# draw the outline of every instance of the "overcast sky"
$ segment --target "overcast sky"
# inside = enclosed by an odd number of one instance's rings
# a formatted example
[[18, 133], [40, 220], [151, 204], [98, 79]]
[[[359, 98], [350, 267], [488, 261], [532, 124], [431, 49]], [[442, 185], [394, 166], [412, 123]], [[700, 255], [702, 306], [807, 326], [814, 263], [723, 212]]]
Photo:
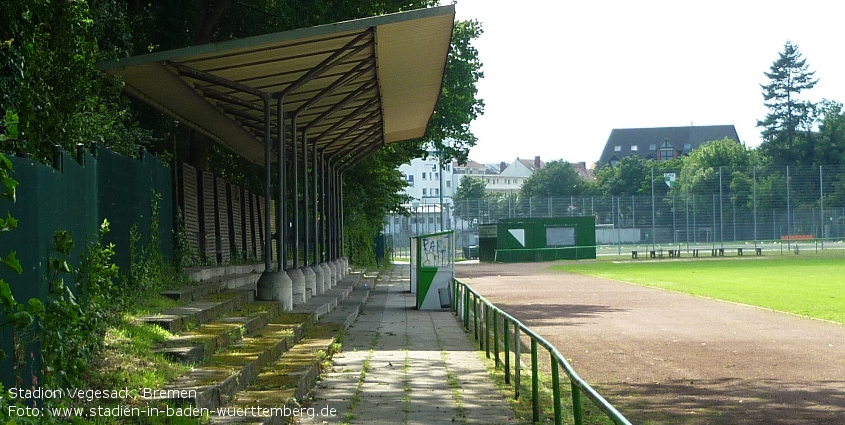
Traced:
[[683, 1], [457, 0], [457, 20], [478, 19], [485, 33], [475, 42], [486, 77], [478, 83], [479, 95], [486, 103], [485, 114], [470, 126], [480, 141], [470, 152], [470, 158], [479, 162], [496, 162], [539, 156], [545, 161], [559, 159], [590, 164], [597, 160], [612, 129], [621, 128], [734, 124], [742, 142], [754, 147], [761, 143], [756, 121], [766, 116], [760, 84], [768, 81], [764, 74], [778, 57], [787, 39], [795, 43], [820, 82], [803, 96], [809, 100], [829, 99], [845, 103], [845, 3], [838, 0], [773, 1], [747, 0], [692, 2]]

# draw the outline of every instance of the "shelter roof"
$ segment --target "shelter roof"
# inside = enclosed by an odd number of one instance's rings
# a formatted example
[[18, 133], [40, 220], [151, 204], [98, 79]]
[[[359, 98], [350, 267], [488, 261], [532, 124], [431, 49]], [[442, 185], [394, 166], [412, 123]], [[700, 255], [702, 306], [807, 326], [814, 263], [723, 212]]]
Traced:
[[308, 132], [309, 142], [316, 141], [318, 151], [332, 157], [372, 151], [387, 144], [422, 137], [439, 98], [454, 22], [454, 5], [448, 5], [216, 43], [188, 47], [100, 63], [99, 68], [107, 73], [121, 77], [128, 92], [190, 126], [206, 134], [248, 160], [258, 163], [264, 163], [265, 124], [270, 123], [270, 138], [276, 139], [280, 100], [286, 120], [300, 130]]

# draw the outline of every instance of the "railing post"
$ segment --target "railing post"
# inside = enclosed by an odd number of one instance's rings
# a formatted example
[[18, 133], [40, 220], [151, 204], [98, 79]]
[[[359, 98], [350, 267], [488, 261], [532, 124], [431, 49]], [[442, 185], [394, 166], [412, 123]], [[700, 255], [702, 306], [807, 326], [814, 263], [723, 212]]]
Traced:
[[555, 423], [557, 425], [562, 425], [562, 411], [560, 393], [560, 386], [559, 369], [560, 367], [557, 360], [552, 352], [550, 351], [551, 368], [552, 374], [553, 396]]
[[571, 382], [572, 402], [573, 416], [575, 425], [583, 425], [583, 418], [581, 397], [580, 390], [574, 381]]
[[520, 390], [521, 360], [521, 346], [519, 334], [519, 326], [515, 324], [514, 327], [515, 362], [514, 364], [515, 392], [515, 399], [519, 399], [520, 394]]
[[468, 287], [464, 287], [464, 293], [463, 291], [464, 299], [463, 307], [464, 321], [464, 326], [467, 331], [470, 329], [469, 324], [469, 312], [470, 292]]
[[532, 336], [531, 341], [531, 362], [532, 382], [531, 386], [532, 396], [532, 402], [533, 422], [536, 423], [540, 421], [539, 391], [539, 382], [538, 359], [538, 352], [537, 341]]
[[483, 309], [484, 319], [484, 343], [486, 355], [488, 359], [491, 357], [490, 348], [490, 317], [489, 313], [490, 309], [489, 305], [486, 302]]
[[492, 318], [493, 322], [493, 337], [494, 359], [494, 366], [497, 370], [500, 365], [499, 344], [498, 337], [499, 339], [498, 324], [498, 312], [494, 309]]
[[479, 339], [478, 327], [477, 306], [477, 298], [475, 294], [473, 294], [473, 296], [472, 306], [473, 312], [474, 336], [477, 342]]
[[506, 318], [504, 318], [503, 323], [504, 348], [505, 356], [504, 364], [505, 384], [511, 384], [510, 373], [510, 355], [511, 357], [510, 349], [509, 320]]

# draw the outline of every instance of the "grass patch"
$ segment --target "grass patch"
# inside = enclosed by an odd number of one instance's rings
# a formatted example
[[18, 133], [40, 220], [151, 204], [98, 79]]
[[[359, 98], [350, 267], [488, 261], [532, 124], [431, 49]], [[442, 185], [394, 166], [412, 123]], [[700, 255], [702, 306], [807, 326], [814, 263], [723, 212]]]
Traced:
[[845, 273], [845, 263], [841, 256], [815, 256], [811, 257], [791, 256], [765, 256], [745, 259], [707, 259], [660, 261], [632, 261], [616, 262], [600, 261], [551, 266], [556, 270], [617, 280], [690, 294], [752, 305], [845, 324], [845, 286], [840, 284]]

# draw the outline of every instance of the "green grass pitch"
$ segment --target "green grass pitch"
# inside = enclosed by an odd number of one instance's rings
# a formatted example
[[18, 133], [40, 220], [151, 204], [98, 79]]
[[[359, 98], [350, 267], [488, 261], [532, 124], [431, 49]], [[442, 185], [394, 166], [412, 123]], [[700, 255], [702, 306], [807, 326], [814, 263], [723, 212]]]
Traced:
[[752, 305], [845, 324], [845, 256], [805, 256], [777, 255], [750, 258], [700, 259], [682, 259], [651, 261], [601, 261], [551, 266], [557, 270], [595, 276], [696, 295]]

